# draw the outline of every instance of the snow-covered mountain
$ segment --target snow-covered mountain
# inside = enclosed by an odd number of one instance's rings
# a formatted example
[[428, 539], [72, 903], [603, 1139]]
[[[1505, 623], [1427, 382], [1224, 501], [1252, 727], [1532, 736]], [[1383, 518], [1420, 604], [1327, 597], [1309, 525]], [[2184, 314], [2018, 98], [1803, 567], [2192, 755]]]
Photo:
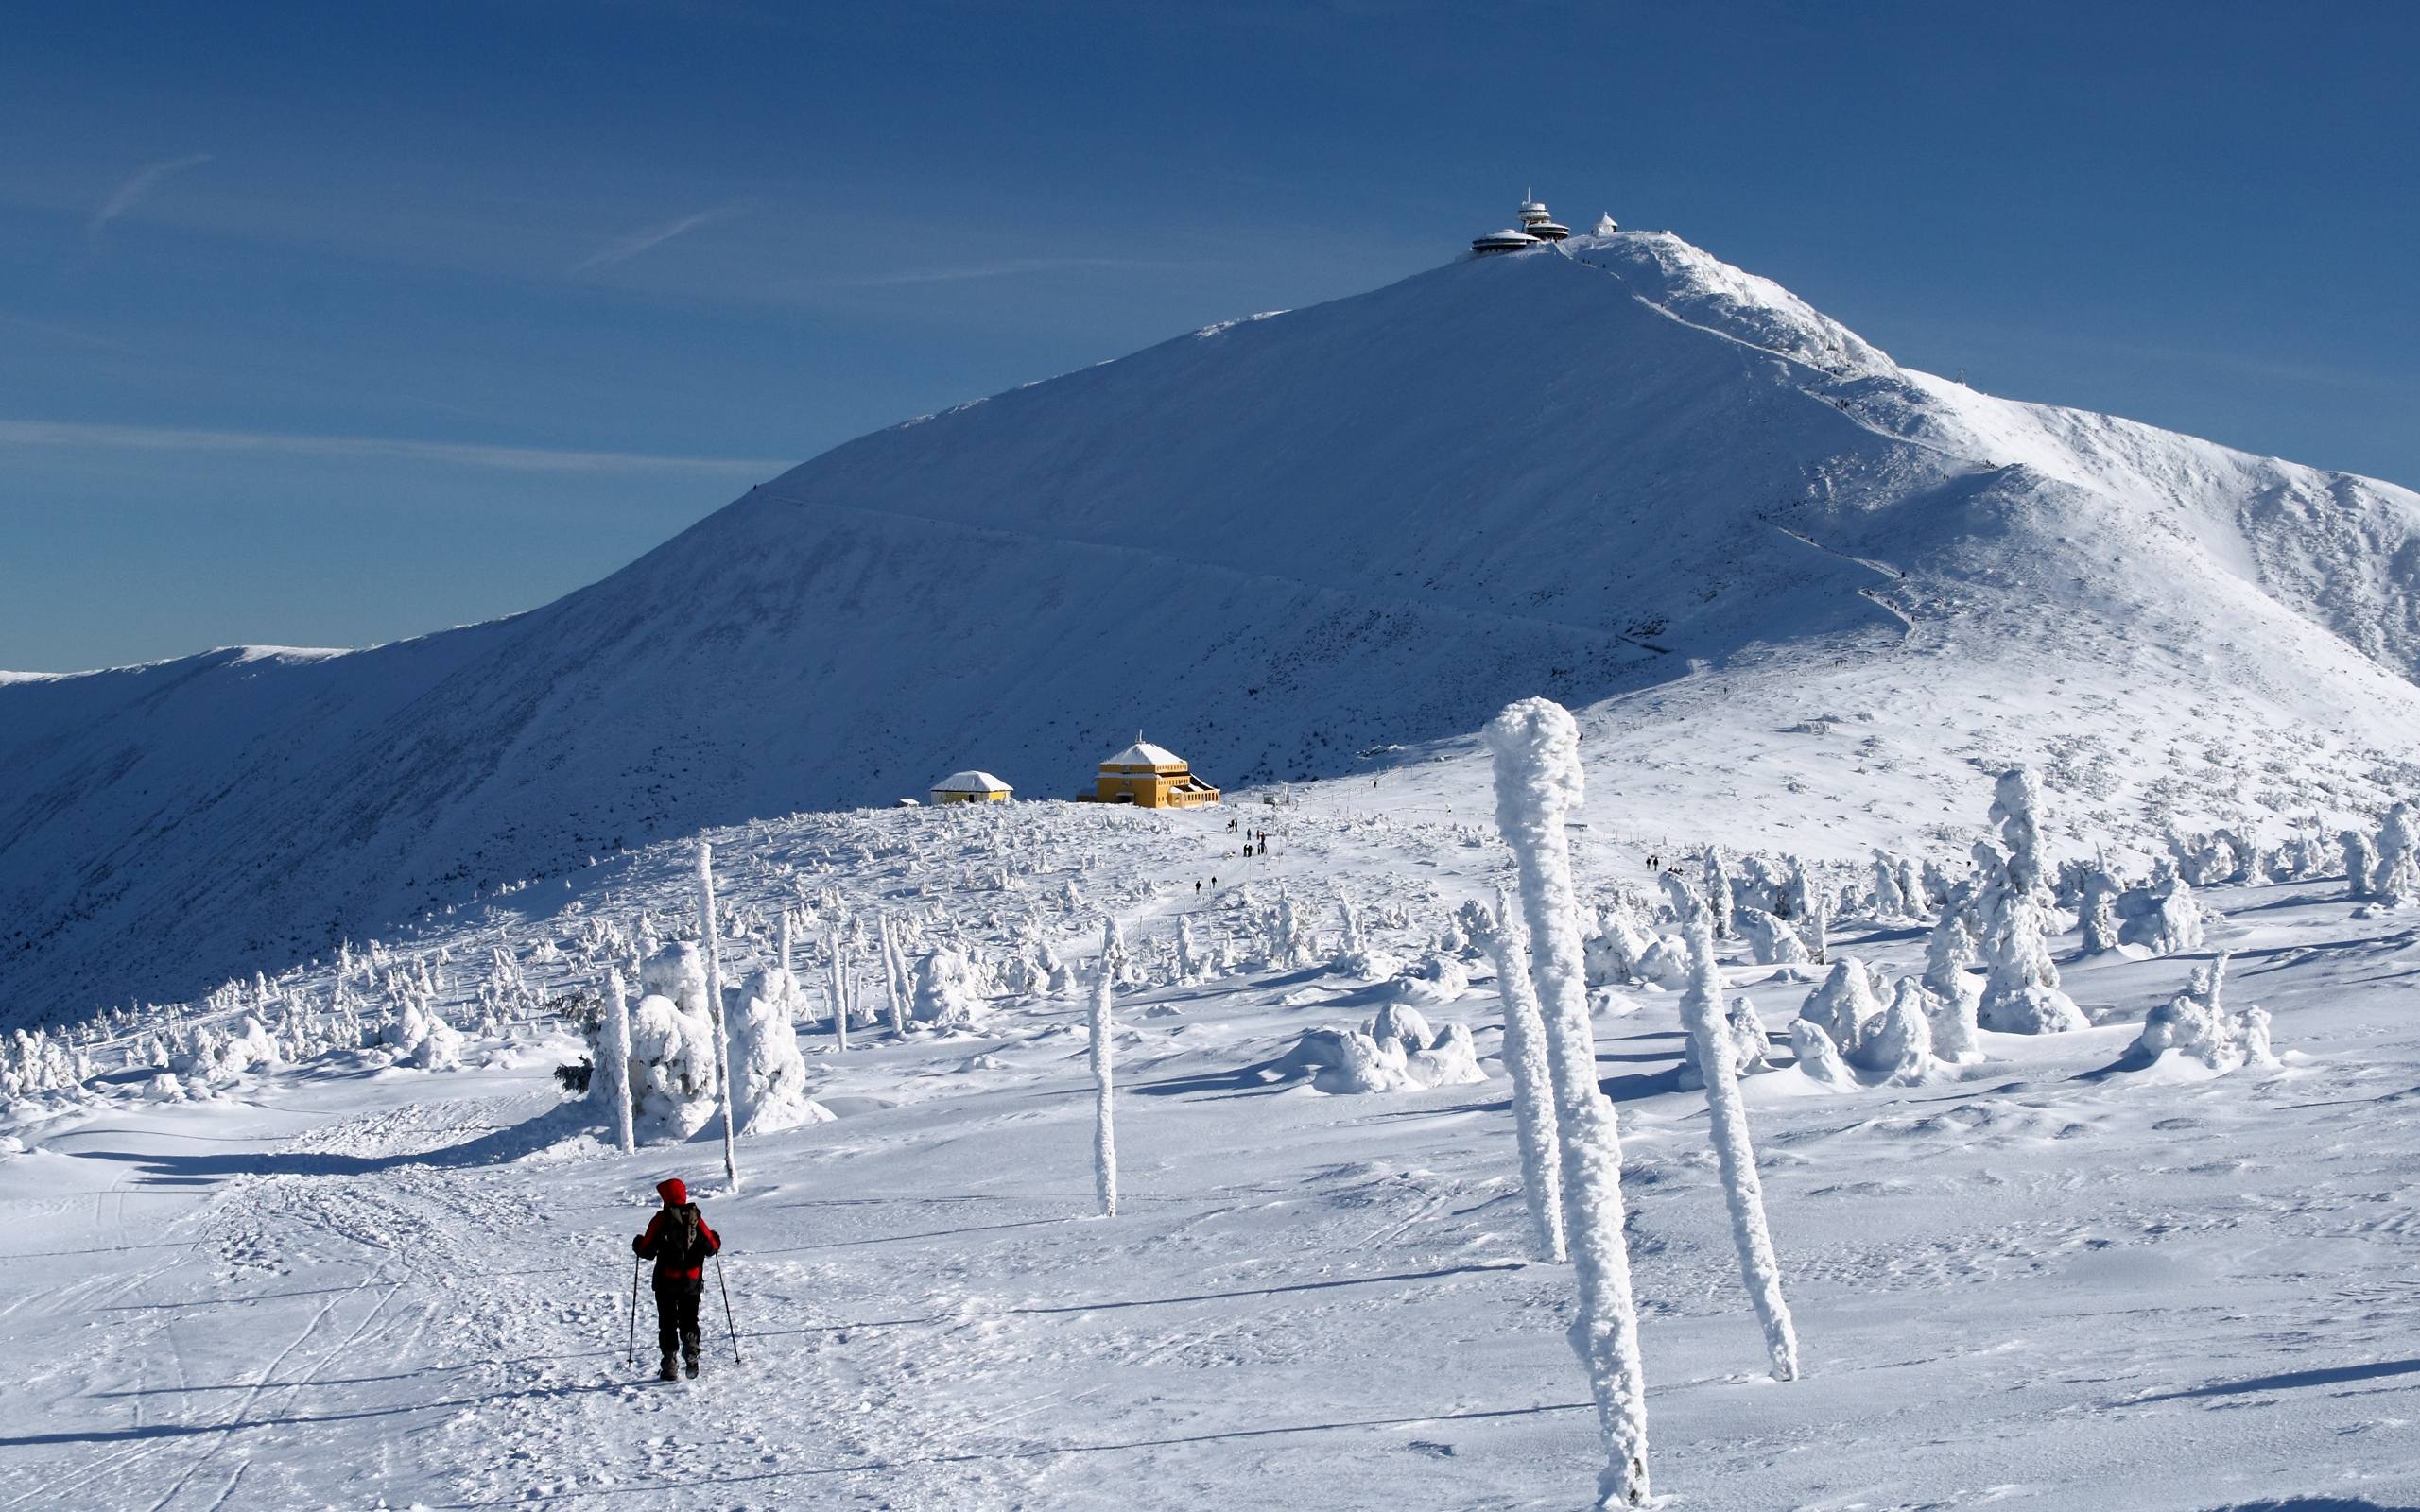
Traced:
[[2323, 812], [2374, 802], [2420, 712], [2420, 498], [2398, 487], [2249, 455], [2117, 419], [1996, 400], [1906, 369], [1783, 290], [1664, 233], [1618, 233], [1442, 267], [1352, 300], [1225, 325], [850, 442], [768, 483], [616, 574], [528, 614], [357, 652], [239, 649], [71, 677], [0, 678], [0, 1017], [182, 992], [649, 838], [793, 809], [883, 803], [968, 765], [997, 772], [1028, 798], [1069, 796], [1139, 727], [1225, 786], [1398, 767], [1397, 800], [1450, 802], [1479, 781], [1470, 736], [1508, 698], [1543, 691], [1581, 710], [1604, 826], [1842, 852], [1974, 814], [1971, 763], [2035, 759], [2058, 798], [2112, 829], [2244, 808]]

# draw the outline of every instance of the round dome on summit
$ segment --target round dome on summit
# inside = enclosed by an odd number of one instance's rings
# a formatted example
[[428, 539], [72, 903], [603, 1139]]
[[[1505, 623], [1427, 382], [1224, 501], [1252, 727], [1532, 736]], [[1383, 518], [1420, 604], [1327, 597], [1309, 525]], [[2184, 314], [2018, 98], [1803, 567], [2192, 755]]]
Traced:
[[1471, 245], [1473, 252], [1481, 254], [1510, 250], [1540, 244], [1539, 238], [1514, 229], [1507, 228], [1474, 239]]

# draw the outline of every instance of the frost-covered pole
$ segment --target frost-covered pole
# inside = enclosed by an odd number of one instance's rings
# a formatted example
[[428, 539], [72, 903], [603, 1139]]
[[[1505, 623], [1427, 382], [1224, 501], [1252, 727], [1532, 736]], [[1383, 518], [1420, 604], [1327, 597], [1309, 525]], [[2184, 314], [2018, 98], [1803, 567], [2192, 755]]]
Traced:
[[736, 1170], [728, 1032], [723, 1003], [718, 936], [711, 865], [712, 850], [710, 842], [700, 839], [698, 856], [700, 917], [707, 995], [715, 1034], [725, 1167], [732, 1192], [737, 1192], [739, 1181]]
[[1693, 899], [1683, 921], [1690, 957], [1689, 978], [1680, 1013], [1690, 1036], [1707, 1094], [1711, 1132], [1744, 1282], [1764, 1329], [1774, 1379], [1787, 1383], [1798, 1377], [1797, 1344], [1770, 1234], [1723, 1000], [1708, 907]]
[[1097, 1089], [1097, 1110], [1094, 1144], [1097, 1195], [1102, 1217], [1115, 1217], [1118, 1204], [1113, 1100], [1112, 996], [1114, 983], [1123, 950], [1115, 919], [1104, 919], [1102, 945], [1092, 998], [1090, 1019], [1090, 1059]]
[[793, 962], [793, 910], [785, 904], [782, 912], [779, 964], [786, 984], [793, 980], [791, 976]]
[[630, 1084], [631, 1031], [623, 977], [617, 969], [609, 973], [609, 1000], [602, 1056], [605, 1061], [606, 1084], [615, 1110], [615, 1127], [619, 1148], [625, 1155], [634, 1152], [633, 1108]]
[[885, 981], [890, 1019], [894, 1037], [904, 1038], [906, 1034], [906, 1005], [908, 994], [908, 983], [904, 954], [898, 942], [893, 921], [889, 915], [883, 915], [880, 921], [880, 943], [884, 957]]
[[844, 938], [841, 927], [837, 919], [830, 936], [831, 958], [829, 980], [829, 990], [837, 1050], [842, 1054], [848, 1051], [847, 1021], [848, 1014], [845, 991]]
[[1604, 1510], [1646, 1505], [1650, 1496], [1644, 1379], [1625, 1237], [1618, 1128], [1614, 1109], [1598, 1086], [1578, 909], [1565, 823], [1584, 792], [1575, 724], [1566, 710], [1546, 698], [1530, 698], [1507, 707], [1486, 731], [1494, 754], [1498, 826], [1516, 862], [1557, 1109], [1566, 1232], [1580, 1304], [1568, 1336], [1589, 1377], [1607, 1462], [1599, 1476], [1597, 1506]]
[[1541, 1261], [1561, 1264], [1566, 1258], [1555, 1108], [1538, 1000], [1529, 969], [1527, 936], [1509, 899], [1500, 889], [1493, 915], [1478, 903], [1468, 904], [1466, 916], [1495, 966], [1503, 1005], [1504, 1059], [1513, 1084], [1513, 1102], [1524, 1184], [1532, 1228], [1532, 1254]]

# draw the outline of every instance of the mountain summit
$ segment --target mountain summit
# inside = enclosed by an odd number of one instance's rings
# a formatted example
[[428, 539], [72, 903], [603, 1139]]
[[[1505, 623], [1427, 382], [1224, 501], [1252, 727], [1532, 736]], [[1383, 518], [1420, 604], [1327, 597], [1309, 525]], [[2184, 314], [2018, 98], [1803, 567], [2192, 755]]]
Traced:
[[1470, 735], [1506, 700], [1541, 691], [1582, 711], [1601, 821], [1628, 832], [1851, 850], [1968, 816], [1974, 763], [2036, 759], [2057, 793], [2122, 831], [2245, 805], [2327, 813], [2411, 775], [2384, 764], [2420, 716], [2420, 498], [2397, 487], [2251, 455], [2109, 417], [1998, 400], [1908, 369], [1789, 293], [1668, 234], [1612, 232], [1455, 263], [1357, 298], [1230, 323], [859, 438], [773, 479], [606, 579], [515, 617], [342, 655], [247, 648], [77, 676], [0, 678], [0, 1003], [10, 1016], [87, 1005], [100, 992], [182, 993], [651, 838], [794, 809], [887, 802], [972, 764], [1032, 797], [1073, 795], [1138, 726], [1169, 742], [1218, 786], [1370, 771], [1360, 753], [1389, 747], [1407, 795], [1470, 786]]

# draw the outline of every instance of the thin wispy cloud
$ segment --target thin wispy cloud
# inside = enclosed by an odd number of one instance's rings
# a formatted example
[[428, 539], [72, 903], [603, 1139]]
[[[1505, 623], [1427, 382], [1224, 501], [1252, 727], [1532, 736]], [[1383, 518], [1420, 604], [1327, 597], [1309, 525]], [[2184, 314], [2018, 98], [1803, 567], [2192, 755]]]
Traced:
[[106, 227], [124, 215], [165, 180], [174, 175], [215, 161], [215, 154], [198, 153], [155, 163], [141, 169], [118, 186], [97, 208], [89, 224], [88, 238], [96, 249]]
[[957, 266], [897, 270], [886, 273], [830, 280], [839, 286], [873, 287], [959, 282], [1084, 269], [1175, 269], [1205, 266], [1198, 263], [1108, 257], [1056, 257], [999, 261]]
[[763, 476], [787, 469], [792, 462], [771, 459], [683, 456], [412, 440], [395, 438], [167, 428], [31, 420], [0, 420], [0, 448], [45, 448], [173, 453], [247, 453], [319, 457], [389, 459], [532, 472], [652, 472]]
[[640, 230], [613, 241], [568, 267], [567, 274], [577, 276], [620, 264], [699, 228], [738, 215], [755, 208], [754, 200], [737, 200]]

